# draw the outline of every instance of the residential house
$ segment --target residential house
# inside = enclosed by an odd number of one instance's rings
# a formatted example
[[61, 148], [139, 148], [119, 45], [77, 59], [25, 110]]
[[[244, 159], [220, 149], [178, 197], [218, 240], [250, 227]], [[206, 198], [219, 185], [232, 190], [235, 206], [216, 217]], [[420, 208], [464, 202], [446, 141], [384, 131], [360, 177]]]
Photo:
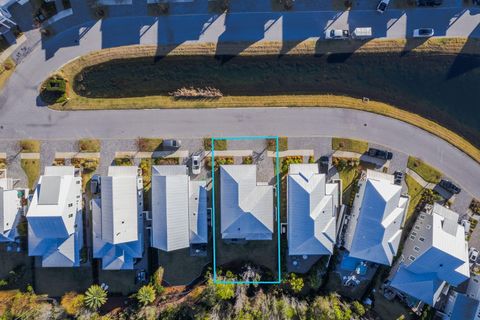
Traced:
[[470, 275], [468, 259], [468, 245], [465, 239], [465, 229], [458, 222], [459, 217], [457, 213], [438, 204], [426, 208], [417, 219], [411, 233], [405, 243], [401, 258], [391, 281], [391, 287], [415, 299], [434, 307], [444, 288], [447, 284], [455, 287], [468, 280]]
[[37, 185], [26, 216], [28, 223], [28, 250], [30, 256], [40, 256], [42, 267], [75, 267], [80, 265], [80, 251], [83, 245], [82, 197], [82, 182], [81, 177], [75, 174], [75, 168], [71, 166], [50, 166], [45, 168], [44, 175], [41, 176]]
[[274, 211], [273, 206], [273, 187], [265, 183], [257, 183], [256, 172], [256, 165], [222, 165], [220, 168], [220, 192], [221, 228], [222, 239], [263, 240], [271, 240], [273, 232]]
[[289, 172], [287, 180], [288, 250], [288, 255], [332, 255], [336, 237], [336, 224], [337, 214], [340, 204], [340, 192], [338, 183], [327, 183], [325, 174], [320, 174], [319, 169], [317, 164], [292, 164], [289, 168]]
[[135, 260], [143, 257], [143, 181], [137, 166], [109, 166], [108, 175], [101, 178], [101, 197], [92, 200], [93, 240], [93, 257], [102, 260], [102, 268], [106, 270], [134, 269]]
[[26, 202], [26, 196], [28, 196], [28, 189], [14, 189], [13, 184], [13, 179], [4, 177], [0, 179], [0, 242], [8, 242], [15, 241], [18, 236], [17, 227], [23, 213], [24, 205]]
[[371, 170], [367, 170], [366, 174], [363, 175], [359, 182], [359, 191], [355, 197], [344, 240], [344, 246], [348, 251], [348, 257], [383, 265], [391, 265], [397, 252], [401, 237], [403, 224], [408, 205], [408, 197], [402, 195], [402, 191], [401, 186], [394, 184], [394, 177], [391, 175]]
[[151, 242], [153, 247], [167, 252], [190, 247], [190, 246], [203, 245], [208, 242], [207, 211], [207, 193], [205, 187], [206, 181], [191, 181], [187, 173], [189, 169], [184, 165], [162, 165], [152, 167], [152, 237]]
[[462, 319], [480, 320], [480, 275], [472, 274], [468, 282], [466, 290], [451, 290], [445, 307], [443, 311], [436, 313], [444, 320], [464, 320]]

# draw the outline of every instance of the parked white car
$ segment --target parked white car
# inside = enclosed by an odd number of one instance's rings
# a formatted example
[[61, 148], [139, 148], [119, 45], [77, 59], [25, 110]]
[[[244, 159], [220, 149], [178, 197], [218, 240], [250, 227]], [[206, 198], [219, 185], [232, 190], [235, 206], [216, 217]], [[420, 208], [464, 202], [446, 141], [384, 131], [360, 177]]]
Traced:
[[432, 37], [434, 34], [434, 29], [432, 28], [418, 28], [420, 29], [415, 29], [413, 32], [413, 37], [416, 38], [425, 38]]
[[470, 262], [475, 263], [477, 260], [479, 255], [479, 251], [478, 250], [474, 248], [470, 248], [469, 251], [469, 258]]
[[380, 0], [377, 6], [376, 10], [380, 13], [384, 13], [388, 6], [390, 0]]
[[192, 174], [193, 174], [197, 175], [201, 173], [201, 160], [199, 155], [193, 155], [192, 158]]
[[327, 29], [325, 32], [325, 38], [328, 39], [348, 39], [350, 35], [349, 30], [335, 29]]

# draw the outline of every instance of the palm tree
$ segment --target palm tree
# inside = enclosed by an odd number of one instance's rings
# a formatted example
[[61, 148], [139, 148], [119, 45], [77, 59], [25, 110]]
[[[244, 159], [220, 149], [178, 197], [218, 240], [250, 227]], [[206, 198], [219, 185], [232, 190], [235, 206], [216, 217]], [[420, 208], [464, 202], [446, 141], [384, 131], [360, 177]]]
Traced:
[[84, 298], [85, 305], [89, 308], [93, 310], [96, 310], [106, 303], [107, 299], [107, 292], [103, 288], [98, 285], [94, 284], [88, 288], [85, 294], [85, 300]]
[[138, 292], [137, 291], [136, 297], [141, 304], [145, 306], [146, 305], [151, 303], [156, 299], [155, 288], [150, 284], [141, 287]]

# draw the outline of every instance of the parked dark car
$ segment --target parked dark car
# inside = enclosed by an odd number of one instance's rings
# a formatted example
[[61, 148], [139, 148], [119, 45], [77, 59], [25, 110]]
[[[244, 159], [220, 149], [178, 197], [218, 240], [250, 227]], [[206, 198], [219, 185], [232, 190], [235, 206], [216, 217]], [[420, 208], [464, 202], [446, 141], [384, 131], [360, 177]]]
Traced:
[[403, 172], [397, 171], [395, 171], [394, 174], [394, 183], [401, 186], [402, 182], [404, 176]]
[[383, 150], [376, 149], [374, 148], [369, 148], [368, 153], [369, 156], [378, 158], [386, 160], [391, 160], [393, 157], [393, 153]]
[[457, 194], [461, 192], [461, 189], [451, 182], [447, 180], [441, 180], [439, 184], [441, 187], [450, 192], [454, 194]]
[[420, 6], [429, 6], [433, 7], [434, 6], [438, 6], [442, 5], [443, 1], [444, 0], [417, 0], [417, 5]]

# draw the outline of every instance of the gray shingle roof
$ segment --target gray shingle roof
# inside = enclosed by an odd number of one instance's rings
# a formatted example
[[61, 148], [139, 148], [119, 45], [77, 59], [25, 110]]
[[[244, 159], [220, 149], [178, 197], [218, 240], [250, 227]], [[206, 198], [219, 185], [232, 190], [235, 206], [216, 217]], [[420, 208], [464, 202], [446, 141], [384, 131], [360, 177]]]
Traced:
[[221, 231], [223, 239], [269, 240], [272, 240], [273, 226], [273, 187], [268, 185], [258, 185], [256, 179], [256, 165], [222, 165], [220, 168], [220, 183], [221, 193], [220, 197], [221, 211]]
[[[329, 255], [333, 253], [333, 249], [336, 237], [336, 212], [337, 208], [334, 202], [334, 197], [326, 192], [326, 183], [324, 174], [319, 174], [318, 167], [316, 164], [303, 164], [299, 165], [290, 165], [287, 188], [288, 214], [288, 239], [289, 255]], [[338, 187], [333, 189], [335, 193], [338, 192]]]

